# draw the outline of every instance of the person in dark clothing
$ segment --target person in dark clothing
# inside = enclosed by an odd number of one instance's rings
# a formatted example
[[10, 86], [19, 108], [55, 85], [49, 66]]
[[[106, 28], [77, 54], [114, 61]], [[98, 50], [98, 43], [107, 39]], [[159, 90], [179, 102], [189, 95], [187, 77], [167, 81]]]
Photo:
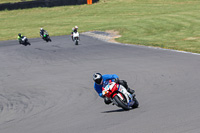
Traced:
[[40, 28], [40, 35], [44, 40], [44, 33], [47, 32], [47, 31], [42, 28]]

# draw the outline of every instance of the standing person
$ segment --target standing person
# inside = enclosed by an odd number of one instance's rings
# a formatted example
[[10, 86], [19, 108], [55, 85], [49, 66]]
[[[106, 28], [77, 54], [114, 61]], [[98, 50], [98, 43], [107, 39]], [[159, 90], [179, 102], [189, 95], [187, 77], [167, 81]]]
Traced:
[[94, 84], [94, 88], [99, 95], [100, 97], [104, 98], [105, 105], [106, 104], [110, 104], [112, 102], [108, 97], [104, 97], [102, 94], [102, 89], [103, 85], [108, 84], [110, 79], [111, 80], [113, 81], [111, 82], [115, 82], [119, 84], [120, 84], [126, 88], [129, 93], [133, 94], [135, 91], [129, 88], [126, 81], [124, 80], [119, 80], [119, 77], [115, 74], [108, 74], [102, 75], [99, 73], [95, 73], [93, 76]]
[[72, 28], [71, 36], [72, 40], [73, 41], [74, 41], [73, 36], [74, 31], [75, 33], [79, 31], [76, 30], [78, 30], [78, 26], [76, 26]]

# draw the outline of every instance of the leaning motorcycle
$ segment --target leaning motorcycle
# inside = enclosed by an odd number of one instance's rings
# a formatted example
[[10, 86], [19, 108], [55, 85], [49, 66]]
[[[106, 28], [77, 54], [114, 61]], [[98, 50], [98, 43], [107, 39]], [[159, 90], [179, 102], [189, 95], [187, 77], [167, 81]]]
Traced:
[[103, 96], [110, 98], [114, 105], [115, 105], [124, 109], [125, 110], [129, 110], [135, 108], [137, 108], [139, 105], [139, 103], [135, 97], [135, 94], [131, 94], [127, 91], [125, 87], [121, 85], [114, 82], [110, 82], [104, 87], [102, 87], [102, 92]]
[[79, 38], [79, 33], [77, 32], [73, 32], [73, 39], [75, 43], [75, 45], [78, 45], [80, 39]]
[[21, 40], [20, 44], [25, 45], [23, 46], [31, 45], [30, 42], [29, 42], [27, 37], [25, 36], [23, 36]]
[[46, 42], [50, 41], [51, 43], [51, 40], [49, 35], [46, 31], [43, 36], [43, 38]]

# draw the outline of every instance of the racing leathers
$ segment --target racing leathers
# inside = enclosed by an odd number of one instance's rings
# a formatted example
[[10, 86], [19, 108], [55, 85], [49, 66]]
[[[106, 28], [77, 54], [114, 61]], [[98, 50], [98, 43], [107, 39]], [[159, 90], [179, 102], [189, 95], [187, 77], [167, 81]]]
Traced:
[[18, 34], [18, 38], [19, 44], [22, 44], [22, 39], [24, 36], [23, 35], [19, 36]]
[[41, 30], [40, 31], [40, 35], [44, 40], [44, 33], [47, 32], [47, 31], [43, 29]]
[[73, 40], [74, 42], [73, 36], [74, 31], [76, 33], [77, 32], [77, 28], [71, 28], [73, 29], [71, 33], [72, 42]]

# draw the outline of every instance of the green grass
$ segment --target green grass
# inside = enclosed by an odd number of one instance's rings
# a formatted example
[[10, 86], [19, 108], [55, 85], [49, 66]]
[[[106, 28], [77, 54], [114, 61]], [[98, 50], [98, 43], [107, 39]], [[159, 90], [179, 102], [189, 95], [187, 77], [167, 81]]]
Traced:
[[5, 3], [14, 3], [19, 2], [30, 1], [34, 1], [32, 0], [1, 0], [0, 3], [0, 4]]
[[118, 42], [142, 45], [159, 47], [186, 51], [200, 53], [200, 1], [198, 0], [128, 0], [99, 0], [101, 1], [92, 5], [69, 6], [46, 8], [39, 8], [8, 11], [0, 11], [0, 40], [16, 39], [18, 33], [21, 32], [29, 38], [39, 37], [39, 30], [41, 26], [48, 31], [52, 37], [54, 36], [70, 34], [71, 29], [74, 25], [78, 25], [80, 32], [96, 30], [102, 31], [109, 30], [114, 30], [119, 31], [122, 37], [117, 39]]

